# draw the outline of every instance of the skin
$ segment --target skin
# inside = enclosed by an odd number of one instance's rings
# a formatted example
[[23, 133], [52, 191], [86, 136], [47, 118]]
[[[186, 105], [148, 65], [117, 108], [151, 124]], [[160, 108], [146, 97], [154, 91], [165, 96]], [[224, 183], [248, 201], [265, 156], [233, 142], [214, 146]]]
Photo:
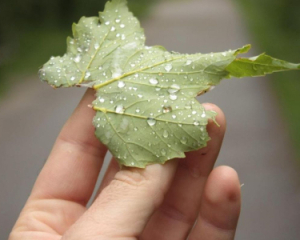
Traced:
[[171, 240], [181, 240], [185, 239], [194, 240], [230, 240], [234, 238], [240, 211], [240, 185], [237, 173], [232, 168], [224, 166], [213, 168], [221, 146], [226, 127], [225, 116], [219, 108], [211, 104], [204, 104], [205, 108], [218, 112], [217, 120], [221, 127], [217, 127], [213, 122], [208, 125], [208, 130], [212, 139], [206, 148], [186, 154], [186, 159], [172, 160], [163, 165], [156, 164], [149, 166], [145, 169], [125, 168], [120, 169], [116, 161], [112, 160], [92, 206], [87, 209], [86, 205], [91, 196], [107, 150], [94, 136], [94, 129], [91, 123], [95, 112], [86, 106], [94, 99], [94, 90], [88, 90], [70, 118], [66, 123], [56, 141], [49, 157], [38, 177], [31, 193], [10, 235], [9, 240], [113, 240], [117, 239], [124, 240]]

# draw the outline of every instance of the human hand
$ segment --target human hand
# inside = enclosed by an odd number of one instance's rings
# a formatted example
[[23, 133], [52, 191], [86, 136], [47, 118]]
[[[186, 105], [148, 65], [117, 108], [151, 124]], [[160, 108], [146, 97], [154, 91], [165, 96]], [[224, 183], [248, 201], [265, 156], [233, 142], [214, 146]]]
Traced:
[[81, 102], [63, 128], [57, 139], [49, 157], [37, 179], [30, 196], [11, 233], [9, 240], [93, 240], [108, 239], [173, 240], [181, 240], [189, 238], [189, 240], [230, 240], [234, 237], [240, 210], [240, 186], [237, 174], [232, 168], [222, 166], [212, 170], [221, 146], [225, 130], [225, 119], [222, 111], [212, 104], [205, 104], [206, 108], [218, 112], [217, 120], [221, 127], [217, 127], [214, 123], [208, 125], [209, 134], [212, 139], [206, 148], [186, 154], [186, 159], [168, 161], [165, 165], [154, 164], [149, 166], [145, 169], [127, 168], [120, 170], [116, 161], [112, 160], [91, 207], [86, 208], [95, 186], [107, 149], [96, 139], [91, 122], [95, 112], [86, 106], [94, 99], [94, 90], [88, 90]]

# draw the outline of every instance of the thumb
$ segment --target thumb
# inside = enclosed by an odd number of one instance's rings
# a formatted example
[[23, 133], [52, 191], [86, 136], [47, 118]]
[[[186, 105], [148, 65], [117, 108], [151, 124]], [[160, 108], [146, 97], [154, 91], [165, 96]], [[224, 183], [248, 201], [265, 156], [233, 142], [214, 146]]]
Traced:
[[85, 213], [66, 233], [62, 239], [65, 240], [73, 240], [78, 239], [82, 240], [89, 239], [109, 239], [120, 238], [129, 239], [138, 237], [143, 230], [154, 210], [162, 203], [164, 196], [170, 185], [176, 170], [177, 161], [172, 160], [163, 165], [157, 164], [148, 166], [144, 169], [130, 168], [126, 168], [117, 173], [111, 182], [100, 194], [89, 209]]

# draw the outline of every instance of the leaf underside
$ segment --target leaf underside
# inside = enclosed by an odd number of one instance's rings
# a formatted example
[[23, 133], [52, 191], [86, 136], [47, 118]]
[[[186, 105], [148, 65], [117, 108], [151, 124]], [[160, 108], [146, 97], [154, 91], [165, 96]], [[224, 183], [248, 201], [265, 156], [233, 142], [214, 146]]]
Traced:
[[209, 119], [215, 121], [216, 112], [206, 110], [194, 97], [204, 93], [224, 79], [234, 77], [262, 76], [271, 72], [299, 69], [300, 65], [290, 63], [276, 59], [264, 54], [251, 58], [237, 58], [238, 54], [247, 52], [250, 48], [250, 44], [241, 48], [220, 53], [200, 54], [181, 54], [168, 51], [161, 46], [145, 47], [145, 36], [139, 22], [129, 11], [125, 0], [113, 0], [106, 4], [104, 12], [99, 13], [99, 17], [82, 17], [78, 24], [73, 24], [73, 38], [67, 38], [67, 53], [61, 57], [52, 57], [39, 72], [41, 80], [47, 82], [54, 87], [84, 86], [96, 89], [96, 98], [92, 105], [96, 113], [93, 122], [96, 129], [95, 134], [100, 141], [105, 144], [121, 165], [143, 168], [149, 164], [162, 163], [174, 158], [185, 158], [185, 152], [192, 151], [205, 147], [210, 138], [206, 130]]

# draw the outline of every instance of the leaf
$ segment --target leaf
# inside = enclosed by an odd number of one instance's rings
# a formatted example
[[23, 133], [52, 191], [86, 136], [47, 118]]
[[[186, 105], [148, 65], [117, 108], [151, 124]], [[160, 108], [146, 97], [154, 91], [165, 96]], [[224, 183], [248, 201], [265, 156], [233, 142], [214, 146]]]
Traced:
[[289, 63], [275, 59], [263, 54], [257, 57], [248, 59], [244, 58], [236, 59], [237, 55], [246, 52], [250, 49], [250, 44], [242, 48], [219, 53], [201, 54], [189, 54], [170, 53], [161, 46], [145, 47], [145, 37], [138, 21], [129, 11], [125, 0], [113, 0], [106, 4], [105, 10], [97, 17], [81, 18], [78, 24], [73, 24], [73, 32], [74, 38], [67, 38], [67, 53], [61, 57], [52, 57], [43, 67], [40, 71], [40, 78], [54, 87], [86, 86], [96, 89], [96, 99], [93, 103], [93, 109], [97, 112], [93, 122], [96, 129], [96, 135], [109, 149], [119, 162], [123, 165], [144, 168], [147, 164], [162, 163], [174, 158], [185, 158], [185, 152], [196, 150], [205, 147], [210, 138], [206, 130], [206, 126], [209, 120], [215, 121], [216, 112], [205, 110], [195, 97], [206, 92], [213, 86], [217, 85], [221, 79], [235, 77], [258, 76], [277, 71], [299, 69], [299, 65]]

